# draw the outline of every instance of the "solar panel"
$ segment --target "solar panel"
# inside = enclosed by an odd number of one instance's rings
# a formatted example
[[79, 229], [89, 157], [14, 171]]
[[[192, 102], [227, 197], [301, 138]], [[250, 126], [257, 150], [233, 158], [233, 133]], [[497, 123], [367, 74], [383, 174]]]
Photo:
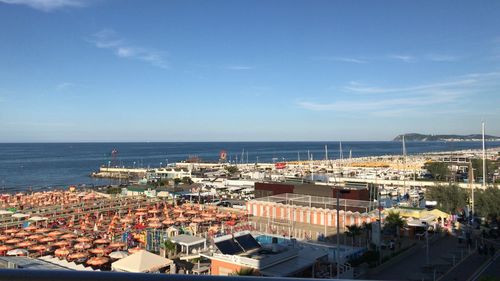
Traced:
[[239, 245], [246, 251], [262, 247], [260, 245], [254, 237], [250, 234], [246, 234], [235, 238]]
[[218, 242], [215, 243], [216, 247], [219, 249], [222, 254], [233, 255], [235, 255], [244, 252], [243, 248], [240, 247], [234, 240], [230, 239], [226, 240], [225, 240]]

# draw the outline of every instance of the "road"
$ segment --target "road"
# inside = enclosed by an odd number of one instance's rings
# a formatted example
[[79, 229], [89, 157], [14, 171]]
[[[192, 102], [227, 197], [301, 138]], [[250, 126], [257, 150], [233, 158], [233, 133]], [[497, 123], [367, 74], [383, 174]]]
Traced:
[[425, 242], [415, 246], [419, 248], [417, 249], [413, 253], [390, 266], [375, 274], [370, 275], [367, 279], [386, 280], [434, 280], [434, 268], [436, 271], [436, 278], [438, 277], [451, 268], [454, 261], [458, 262], [462, 256], [466, 256], [466, 251], [463, 244], [459, 244], [457, 238], [452, 236], [448, 236], [446, 237], [440, 238], [429, 246], [429, 264], [433, 266], [426, 266], [426, 251]]

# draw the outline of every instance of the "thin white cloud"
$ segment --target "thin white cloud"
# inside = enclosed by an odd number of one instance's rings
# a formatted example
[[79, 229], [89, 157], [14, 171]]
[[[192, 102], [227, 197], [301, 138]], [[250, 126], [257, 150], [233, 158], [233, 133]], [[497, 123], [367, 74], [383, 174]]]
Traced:
[[405, 55], [396, 54], [392, 55], [389, 55], [388, 57], [389, 59], [401, 61], [407, 63], [412, 63], [417, 61], [417, 58], [413, 56], [409, 55]]
[[66, 8], [83, 7], [87, 5], [89, 1], [77, 0], [0, 0], [0, 2], [8, 4], [25, 5], [35, 9], [40, 10], [45, 12], [49, 12], [55, 10]]
[[364, 64], [372, 62], [389, 61], [397, 61], [407, 63], [413, 63], [421, 61], [444, 62], [454, 62], [459, 60], [459, 57], [454, 56], [445, 54], [436, 54], [418, 55], [420, 56], [405, 54], [392, 54], [385, 56], [372, 56], [354, 57], [332, 56], [316, 56], [311, 58], [314, 60], [321, 61], [325, 61], [345, 63]]
[[57, 83], [56, 88], [57, 90], [61, 91], [65, 90], [74, 86], [74, 84], [69, 82], [62, 82], [58, 84]]
[[154, 66], [162, 68], [168, 68], [168, 65], [165, 56], [164, 52], [162, 52], [139, 46], [135, 46], [130, 44], [123, 39], [118, 37], [117, 33], [111, 29], [104, 29], [92, 35], [89, 41], [99, 48], [112, 50], [115, 55], [122, 58], [126, 58], [138, 60], [143, 61], [149, 63]]
[[452, 81], [435, 83], [425, 84], [407, 87], [395, 88], [374, 87], [364, 86], [356, 82], [351, 82], [349, 86], [344, 87], [344, 89], [351, 92], [372, 94], [370, 93], [399, 93], [419, 91], [427, 90], [430, 91], [459, 86], [469, 85], [475, 83], [477, 80], [470, 78], [468, 79], [464, 79]]
[[230, 70], [252, 70], [256, 68], [254, 66], [240, 65], [232, 65], [230, 66], [226, 66], [223, 68]]
[[460, 77], [471, 78], [475, 78], [483, 80], [498, 77], [500, 77], [500, 72], [488, 72], [484, 73], [472, 73], [463, 75]]
[[327, 61], [339, 62], [348, 63], [363, 64], [369, 62], [365, 59], [350, 57], [340, 57], [322, 56], [318, 56], [320, 57], [315, 57], [311, 58], [314, 60]]
[[485, 73], [474, 73], [458, 76], [452, 79], [446, 81], [403, 87], [386, 87], [368, 86], [355, 82], [351, 82], [343, 89], [347, 92], [358, 94], [371, 94], [369, 95], [342, 96], [331, 102], [330, 101], [322, 103], [308, 100], [303, 100], [296, 103], [299, 107], [309, 110], [316, 111], [360, 112], [372, 114], [385, 114], [393, 112], [395, 110], [415, 110], [417, 109], [435, 112], [446, 110], [455, 111], [456, 108], [464, 107], [466, 102], [474, 95], [497, 88], [499, 84], [498, 79], [500, 76], [500, 72], [489, 72]]
[[436, 62], [455, 62], [459, 60], [459, 57], [454, 56], [445, 54], [428, 54], [425, 58], [428, 60]]
[[297, 104], [302, 108], [315, 111], [338, 111], [367, 112], [384, 109], [403, 107], [418, 107], [451, 102], [457, 99], [459, 95], [452, 93], [448, 93], [442, 92], [441, 95], [425, 95], [417, 97], [386, 98], [382, 99], [363, 101], [356, 100], [342, 101], [338, 101], [330, 103], [304, 102], [298, 102]]

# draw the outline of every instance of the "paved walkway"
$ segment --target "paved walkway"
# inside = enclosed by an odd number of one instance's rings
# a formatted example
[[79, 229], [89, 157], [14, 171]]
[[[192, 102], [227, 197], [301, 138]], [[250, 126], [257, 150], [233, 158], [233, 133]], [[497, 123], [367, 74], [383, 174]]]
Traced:
[[388, 267], [375, 274], [370, 275], [367, 279], [386, 280], [434, 280], [434, 272], [437, 278], [452, 267], [452, 264], [458, 262], [462, 256], [466, 256], [465, 244], [458, 244], [458, 239], [452, 236], [446, 236], [448, 237], [437, 238], [437, 240], [429, 244], [429, 265], [427, 265], [426, 258], [426, 250], [425, 241], [420, 241], [413, 253]]
[[471, 281], [482, 280], [484, 277], [484, 279], [489, 278], [497, 278], [495, 279], [488, 279], [491, 280], [499, 280], [500, 278], [500, 256], [498, 253], [494, 258], [490, 259], [486, 264], [485, 262], [485, 267], [480, 269], [474, 277], [475, 278], [471, 278]]
[[439, 279], [439, 281], [449, 281], [468, 280], [484, 263], [490, 259], [490, 257], [482, 256], [475, 252], [469, 256], [459, 264], [449, 271], [446, 275]]

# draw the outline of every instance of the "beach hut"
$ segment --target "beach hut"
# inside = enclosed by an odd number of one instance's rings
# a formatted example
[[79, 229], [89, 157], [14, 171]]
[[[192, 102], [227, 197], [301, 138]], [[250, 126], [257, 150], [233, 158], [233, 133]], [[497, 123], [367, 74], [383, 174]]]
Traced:
[[163, 268], [169, 267], [173, 265], [173, 261], [169, 259], [160, 256], [149, 252], [144, 250], [141, 250], [131, 255], [112, 263], [111, 267], [113, 271], [126, 272], [141, 273], [152, 272], [156, 272]]

